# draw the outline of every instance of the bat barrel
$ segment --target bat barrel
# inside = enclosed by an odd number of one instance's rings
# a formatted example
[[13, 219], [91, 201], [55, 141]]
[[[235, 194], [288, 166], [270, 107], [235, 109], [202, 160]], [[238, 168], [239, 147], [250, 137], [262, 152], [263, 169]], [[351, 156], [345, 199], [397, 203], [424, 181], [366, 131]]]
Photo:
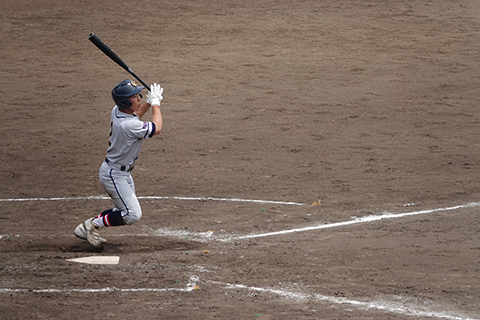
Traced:
[[90, 36], [89, 34], [88, 39], [98, 47], [101, 44], [103, 44], [99, 37], [94, 34], [95, 33], [90, 33]]

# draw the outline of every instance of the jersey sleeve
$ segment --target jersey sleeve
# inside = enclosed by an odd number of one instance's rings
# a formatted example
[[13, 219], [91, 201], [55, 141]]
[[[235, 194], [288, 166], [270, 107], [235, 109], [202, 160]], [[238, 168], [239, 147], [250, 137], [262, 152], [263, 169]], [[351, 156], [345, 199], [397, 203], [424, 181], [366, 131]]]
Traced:
[[155, 123], [151, 122], [143, 121], [137, 119], [133, 119], [130, 121], [126, 121], [124, 124], [124, 129], [129, 137], [136, 139], [146, 139], [150, 138], [154, 135], [156, 130], [156, 126]]

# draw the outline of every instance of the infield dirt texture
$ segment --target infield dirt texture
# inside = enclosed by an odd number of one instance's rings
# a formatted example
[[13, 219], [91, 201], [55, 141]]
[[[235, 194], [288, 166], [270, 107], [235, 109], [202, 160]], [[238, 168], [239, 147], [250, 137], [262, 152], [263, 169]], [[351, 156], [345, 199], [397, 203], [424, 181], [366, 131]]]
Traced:
[[[339, 1], [335, 0], [117, 1], [2, 0], [0, 13], [1, 47], [0, 89], [2, 118], [0, 146], [0, 319], [392, 319], [480, 319], [480, 107], [480, 0], [415, 0]], [[145, 141], [133, 174], [144, 215], [136, 226], [106, 229], [102, 234], [108, 241], [103, 252], [95, 252], [89, 244], [73, 236], [75, 225], [112, 206], [98, 180], [98, 169], [106, 154], [113, 86], [130, 76], [88, 41], [91, 32], [98, 35], [147, 83], [159, 82], [164, 88], [162, 135]], [[66, 260], [90, 257], [119, 256], [117, 265], [93, 265]]]

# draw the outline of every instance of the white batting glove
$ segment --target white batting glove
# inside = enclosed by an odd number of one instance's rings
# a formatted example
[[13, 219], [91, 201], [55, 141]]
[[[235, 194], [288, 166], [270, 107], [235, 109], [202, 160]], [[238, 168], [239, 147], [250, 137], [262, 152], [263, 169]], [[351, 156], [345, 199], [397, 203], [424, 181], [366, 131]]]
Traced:
[[151, 106], [156, 105], [160, 106], [160, 103], [163, 98], [162, 93], [163, 95], [163, 88], [158, 84], [154, 83], [154, 84], [150, 86], [150, 91], [147, 95], [147, 97], [146, 102], [151, 105]]

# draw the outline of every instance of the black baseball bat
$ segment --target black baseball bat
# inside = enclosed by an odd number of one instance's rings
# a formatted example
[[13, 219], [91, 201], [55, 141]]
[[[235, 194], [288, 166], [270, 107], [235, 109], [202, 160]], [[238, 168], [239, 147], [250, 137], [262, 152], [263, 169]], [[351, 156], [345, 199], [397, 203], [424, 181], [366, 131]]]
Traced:
[[96, 46], [106, 55], [124, 69], [137, 79], [143, 85], [150, 91], [150, 87], [134, 73], [120, 57], [107, 45], [97, 36], [93, 33], [91, 33], [88, 38], [92, 43]]

